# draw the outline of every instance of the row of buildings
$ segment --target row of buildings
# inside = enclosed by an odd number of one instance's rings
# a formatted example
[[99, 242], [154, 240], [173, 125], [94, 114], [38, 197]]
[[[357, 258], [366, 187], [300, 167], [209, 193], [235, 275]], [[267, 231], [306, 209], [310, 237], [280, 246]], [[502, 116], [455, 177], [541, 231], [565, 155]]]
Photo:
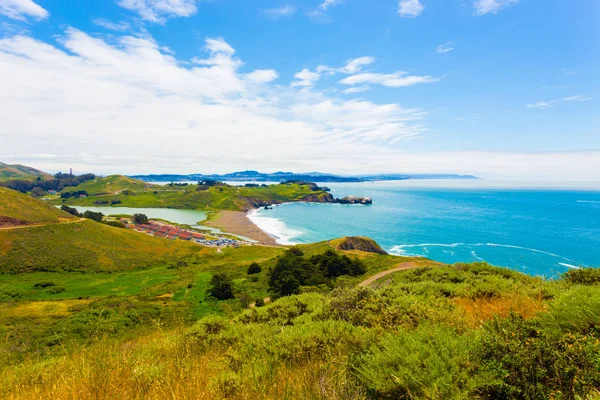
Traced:
[[236, 247], [242, 244], [242, 243], [236, 240], [222, 237], [216, 237], [213, 239], [209, 239], [206, 235], [193, 231], [184, 229], [150, 220], [147, 224], [136, 224], [132, 221], [126, 218], [121, 218], [120, 221], [130, 229], [131, 229], [151, 235], [159, 237], [173, 240], [177, 239], [189, 241], [193, 241], [202, 245], [223, 247], [232, 246]]

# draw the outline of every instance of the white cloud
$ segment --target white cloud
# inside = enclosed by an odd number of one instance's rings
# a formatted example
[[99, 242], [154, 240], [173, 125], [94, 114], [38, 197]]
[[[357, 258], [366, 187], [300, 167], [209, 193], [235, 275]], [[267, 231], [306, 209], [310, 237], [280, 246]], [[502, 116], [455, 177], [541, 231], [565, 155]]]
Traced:
[[[331, 95], [261, 83], [261, 79], [249, 80], [247, 76], [262, 77], [263, 83], [274, 72], [242, 72], [243, 63], [234, 57], [235, 51], [223, 38], [207, 39], [206, 54], [191, 65], [171, 54], [149, 37], [111, 36], [111, 43], [74, 29], [67, 29], [58, 47], [23, 35], [0, 39], [0, 161], [28, 164], [51, 171], [66, 170], [72, 166], [77, 172], [114, 173], [157, 173], [230, 172], [247, 166], [261, 170], [322, 170], [333, 173], [418, 172], [442, 172], [471, 173], [487, 177], [596, 179], [600, 164], [600, 152], [526, 153], [445, 152], [433, 153], [409, 153], [401, 150], [403, 141], [427, 136], [426, 111], [390, 103], [377, 104], [366, 100], [348, 100]], [[312, 79], [310, 74], [302, 74], [299, 79]]]
[[0, 3], [0, 13], [7, 16], [12, 19], [21, 20], [25, 20], [28, 16], [38, 20], [47, 18], [49, 15], [48, 11], [43, 8], [31, 0], [2, 0]]
[[291, 87], [300, 87], [309, 88], [313, 86], [320, 79], [321, 75], [319, 72], [312, 72], [306, 68], [301, 71], [295, 74], [296, 81], [292, 82]]
[[593, 97], [577, 96], [572, 96], [563, 98], [559, 100], [541, 101], [532, 104], [528, 104], [526, 108], [530, 108], [547, 109], [552, 108], [556, 104], [562, 102], [581, 102], [593, 100]]
[[401, 17], [410, 18], [414, 18], [420, 15], [424, 11], [425, 7], [421, 4], [419, 0], [400, 0], [398, 13]]
[[197, 11], [197, 4], [200, 0], [118, 0], [118, 4], [122, 7], [135, 12], [139, 14], [142, 19], [152, 22], [163, 23], [169, 18], [178, 17], [188, 17], [195, 14]]
[[567, 97], [562, 99], [562, 101], [566, 101], [568, 102], [573, 101], [580, 102], [592, 100], [594, 99], [591, 97], [582, 96], [576, 95], [578, 96], [573, 96]]
[[291, 16], [295, 14], [297, 10], [296, 7], [289, 5], [281, 5], [283, 6], [267, 9], [263, 11], [265, 15], [271, 18], [277, 19], [278, 18], [287, 17]]
[[344, 0], [325, 0], [319, 5], [319, 9], [326, 11], [329, 7], [340, 4], [344, 2]]
[[491, 13], [497, 13], [503, 9], [519, 2], [519, 0], [475, 0], [474, 5], [474, 14], [479, 16]]
[[449, 42], [441, 45], [440, 45], [436, 48], [436, 52], [442, 54], [450, 52], [455, 50], [455, 48], [451, 46], [453, 45], [452, 42]]
[[221, 37], [214, 39], [210, 38], [206, 39], [205, 49], [212, 53], [222, 53], [228, 55], [233, 55], [236, 51]]
[[404, 72], [397, 72], [389, 74], [371, 73], [364, 73], [353, 75], [341, 80], [340, 84], [348, 85], [363, 84], [367, 83], [372, 84], [378, 84], [392, 88], [413, 86], [414, 85], [424, 83], [431, 83], [439, 81], [439, 78], [435, 78], [430, 76], [411, 76]]
[[278, 72], [272, 69], [265, 70], [256, 70], [246, 75], [245, 78], [247, 80], [256, 83], [267, 83], [271, 82], [275, 80], [279, 77]]
[[[60, 42], [64, 49], [28, 37], [20, 36], [0, 40], [0, 115], [3, 122], [0, 126], [0, 161], [17, 157], [61, 169], [71, 165], [79, 171], [116, 172], [228, 171], [248, 164], [263, 169], [281, 168], [299, 170], [328, 167], [331, 163], [341, 170], [365, 162], [356, 149], [373, 154], [386, 150], [379, 144], [417, 137], [427, 132], [422, 123], [425, 114], [422, 110], [405, 109], [395, 104], [377, 104], [367, 101], [354, 101], [268, 84], [277, 74], [272, 70], [256, 70], [247, 74], [241, 72], [242, 62], [234, 57], [235, 51], [223, 38], [207, 38], [205, 48], [208, 56], [196, 58], [191, 66], [176, 58], [150, 38], [120, 37], [114, 45], [74, 29], [68, 29]], [[310, 84], [320, 75], [307, 70], [296, 75], [299, 80]], [[82, 153], [71, 153], [73, 147]]]
[[358, 86], [349, 88], [342, 91], [342, 93], [347, 94], [352, 94], [361, 93], [369, 90], [370, 88], [371, 87], [364, 85], [366, 86]]
[[361, 57], [349, 61], [344, 67], [339, 70], [340, 72], [348, 74], [354, 74], [360, 72], [364, 66], [372, 64], [376, 61], [374, 57]]
[[112, 22], [105, 19], [99, 18], [92, 20], [94, 24], [99, 26], [113, 31], [122, 32], [129, 30], [131, 27], [129, 23], [123, 21], [119, 22]]
[[552, 100], [554, 101], [542, 101], [530, 104], [527, 105], [527, 108], [532, 108], [547, 109], [553, 107], [553, 106], [556, 102], [556, 100]]

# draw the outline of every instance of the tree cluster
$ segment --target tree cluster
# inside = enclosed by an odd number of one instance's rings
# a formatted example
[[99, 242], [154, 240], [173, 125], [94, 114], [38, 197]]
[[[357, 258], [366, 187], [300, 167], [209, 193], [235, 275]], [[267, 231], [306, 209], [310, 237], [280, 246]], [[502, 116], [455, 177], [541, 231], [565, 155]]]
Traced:
[[67, 199], [73, 197], [77, 198], [82, 196], [83, 195], [88, 196], [88, 192], [84, 190], [77, 190], [79, 191], [70, 192], [66, 192], [61, 194], [61, 198], [63, 199]]
[[104, 216], [101, 212], [95, 212], [88, 210], [86, 210], [82, 215], [83, 218], [85, 218], [93, 220], [97, 222], [102, 222], [102, 220]]
[[269, 272], [269, 286], [272, 293], [276, 296], [285, 296], [299, 293], [302, 286], [318, 286], [323, 284], [331, 286], [336, 277], [347, 275], [352, 276], [357, 276], [363, 274], [366, 270], [364, 265], [359, 259], [352, 259], [345, 255], [341, 255], [331, 249], [322, 254], [307, 258], [299, 248], [292, 248], [278, 258], [276, 264]]
[[33, 181], [27, 180], [13, 180], [0, 183], [0, 185], [24, 193], [30, 192], [36, 187], [41, 189], [46, 192], [50, 190], [62, 191], [66, 187], [76, 186], [86, 181], [97, 178], [94, 174], [85, 174], [77, 176], [69, 174], [57, 173], [59, 174], [54, 175], [54, 179], [46, 180], [41, 180], [41, 179]]

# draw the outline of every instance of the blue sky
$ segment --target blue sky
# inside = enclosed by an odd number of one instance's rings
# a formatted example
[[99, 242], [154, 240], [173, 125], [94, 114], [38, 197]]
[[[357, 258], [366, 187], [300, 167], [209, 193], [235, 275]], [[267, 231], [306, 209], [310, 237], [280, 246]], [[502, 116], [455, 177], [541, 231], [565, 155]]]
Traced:
[[471, 173], [492, 179], [564, 179], [597, 180], [595, 170], [600, 169], [600, 2], [593, 0], [566, 1], [556, 0], [261, 0], [119, 0], [67, 2], [55, 0], [0, 0], [0, 67], [2, 115], [0, 161], [21, 162], [53, 171], [70, 167], [98, 173], [179, 172], [224, 172], [247, 168], [263, 170], [323, 171], [349, 174], [361, 172], [444, 172]]

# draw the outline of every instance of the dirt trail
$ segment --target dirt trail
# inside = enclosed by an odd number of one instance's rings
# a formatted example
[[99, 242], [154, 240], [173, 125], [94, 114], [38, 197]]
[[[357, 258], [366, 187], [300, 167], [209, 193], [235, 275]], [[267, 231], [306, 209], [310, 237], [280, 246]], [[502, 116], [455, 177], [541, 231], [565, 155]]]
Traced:
[[43, 226], [49, 225], [68, 224], [77, 223], [85, 221], [85, 218], [81, 218], [74, 220], [62, 221], [54, 223], [31, 224], [29, 225], [12, 226], [6, 227], [0, 227], [0, 230], [12, 230], [29, 228]]
[[396, 267], [392, 269], [381, 272], [365, 280], [358, 284], [358, 287], [364, 287], [368, 286], [377, 280], [393, 273], [405, 270], [416, 268], [421, 266], [414, 262], [406, 262], [400, 264]]

